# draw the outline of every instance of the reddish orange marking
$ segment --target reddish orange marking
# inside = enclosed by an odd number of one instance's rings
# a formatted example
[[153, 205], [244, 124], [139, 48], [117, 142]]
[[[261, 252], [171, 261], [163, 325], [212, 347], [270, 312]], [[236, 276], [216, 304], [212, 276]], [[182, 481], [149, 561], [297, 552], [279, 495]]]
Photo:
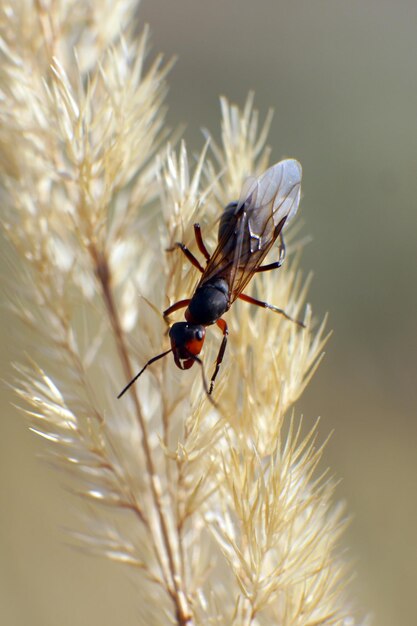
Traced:
[[204, 336], [201, 340], [197, 340], [195, 339], [190, 341], [186, 343], [186, 348], [191, 354], [195, 355], [199, 354], [202, 348], [204, 341]]
[[221, 318], [216, 321], [216, 325], [222, 330], [223, 334], [225, 334], [227, 330], [227, 325], [226, 321]]

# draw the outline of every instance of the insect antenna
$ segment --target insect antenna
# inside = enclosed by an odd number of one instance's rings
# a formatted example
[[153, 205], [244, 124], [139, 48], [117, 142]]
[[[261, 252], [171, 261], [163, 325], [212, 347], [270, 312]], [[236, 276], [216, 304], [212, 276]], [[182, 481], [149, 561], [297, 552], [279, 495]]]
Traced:
[[172, 348], [150, 359], [139, 372], [139, 373], [132, 378], [128, 384], [124, 387], [122, 391], [118, 394], [117, 399], [120, 399], [125, 393], [135, 382], [141, 375], [149, 365], [165, 356], [169, 353], [172, 352]]

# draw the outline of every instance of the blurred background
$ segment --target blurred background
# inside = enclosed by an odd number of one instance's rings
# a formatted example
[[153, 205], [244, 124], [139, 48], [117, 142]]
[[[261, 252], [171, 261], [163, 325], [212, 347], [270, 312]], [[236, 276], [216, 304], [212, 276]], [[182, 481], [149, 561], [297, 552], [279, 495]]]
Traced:
[[[251, 89], [262, 118], [272, 106], [275, 114], [269, 139], [273, 162], [290, 155], [300, 160], [304, 171], [303, 197], [300, 214], [304, 222], [303, 234], [313, 237], [303, 253], [302, 267], [315, 272], [309, 299], [318, 318], [329, 312], [329, 327], [335, 331], [327, 346], [325, 360], [295, 410], [309, 421], [321, 415], [320, 438], [335, 430], [321, 464], [342, 480], [337, 491], [353, 518], [343, 544], [355, 564], [354, 595], [363, 609], [373, 613], [375, 626], [416, 625], [417, 541], [417, 378], [417, 289], [417, 208], [417, 3], [413, 0], [256, 0], [196, 2], [192, 0], [143, 0], [139, 17], [151, 26], [153, 51], [179, 57], [170, 76], [168, 121], [173, 128], [186, 121], [185, 140], [197, 152], [204, 142], [199, 127], [206, 126], [218, 137], [220, 93], [241, 105]], [[74, 500], [62, 488], [60, 477], [35, 457], [40, 446], [8, 403], [13, 399], [6, 389], [2, 406], [1, 471], [1, 600], [4, 625], [31, 626], [138, 623], [130, 579], [124, 568], [99, 560], [85, 558], [67, 548], [62, 527], [74, 520]], [[14, 320], [3, 311], [1, 329], [2, 353], [1, 378], [9, 379], [9, 361], [19, 354], [9, 330]]]

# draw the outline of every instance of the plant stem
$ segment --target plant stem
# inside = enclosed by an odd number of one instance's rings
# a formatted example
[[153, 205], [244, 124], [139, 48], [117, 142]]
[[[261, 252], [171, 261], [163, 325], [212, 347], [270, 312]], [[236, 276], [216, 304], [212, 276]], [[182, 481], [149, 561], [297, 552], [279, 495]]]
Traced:
[[[133, 387], [131, 393], [134, 404], [138, 422], [142, 435], [142, 443], [152, 496], [159, 520], [161, 534], [168, 559], [169, 569], [168, 575], [163, 572], [165, 578], [167, 582], [167, 590], [174, 603], [177, 621], [180, 626], [192, 626], [193, 622], [190, 610], [189, 610], [185, 592], [182, 588], [182, 581], [175, 562], [174, 551], [171, 541], [167, 522], [163, 511], [161, 485], [155, 469], [147, 427], [136, 391]], [[133, 373], [123, 332], [115, 304], [111, 287], [111, 275], [106, 255], [100, 252], [95, 245], [91, 243], [89, 250], [93, 261], [95, 273], [99, 281], [104, 301], [115, 337], [118, 352], [126, 380], [133, 379]]]

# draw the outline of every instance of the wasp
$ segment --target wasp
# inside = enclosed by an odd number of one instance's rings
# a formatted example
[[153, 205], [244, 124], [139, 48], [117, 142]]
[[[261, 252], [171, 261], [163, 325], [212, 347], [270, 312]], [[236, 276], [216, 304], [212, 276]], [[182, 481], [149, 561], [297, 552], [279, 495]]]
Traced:
[[[172, 352], [175, 363], [182, 370], [190, 369], [195, 362], [203, 365], [199, 356], [204, 343], [207, 326], [217, 324], [223, 336], [208, 390], [203, 376], [206, 391], [210, 396], [225, 353], [228, 337], [228, 326], [223, 317], [237, 298], [251, 304], [269, 309], [304, 327], [303, 323], [292, 318], [278, 307], [245, 294], [244, 290], [254, 274], [280, 268], [285, 258], [285, 245], [282, 230], [297, 211], [300, 199], [302, 167], [294, 158], [278, 162], [258, 177], [250, 177], [245, 181], [238, 202], [231, 202], [224, 210], [219, 223], [217, 247], [211, 256], [205, 245], [199, 223], [193, 224], [196, 244], [206, 261], [205, 268], [184, 244], [177, 242], [169, 251], [179, 248], [191, 264], [201, 272], [201, 278], [191, 298], [181, 300], [173, 304], [163, 312], [164, 319], [177, 310], [187, 307], [185, 313], [185, 322], [176, 322], [170, 327], [169, 334], [171, 348], [149, 360], [140, 371], [125, 387], [118, 396], [119, 399], [151, 364]], [[280, 241], [278, 260], [262, 265], [263, 261], [279, 236]]]

